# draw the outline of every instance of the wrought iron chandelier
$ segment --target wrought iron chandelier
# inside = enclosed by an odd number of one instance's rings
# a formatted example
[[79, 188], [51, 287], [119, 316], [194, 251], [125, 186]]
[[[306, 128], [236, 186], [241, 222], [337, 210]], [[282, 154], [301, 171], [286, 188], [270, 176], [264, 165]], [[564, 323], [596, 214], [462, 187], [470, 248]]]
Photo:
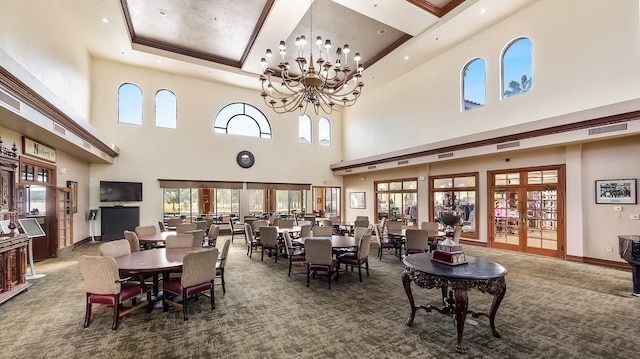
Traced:
[[[271, 49], [267, 49], [265, 57], [261, 59], [264, 74], [260, 76], [262, 88], [261, 95], [266, 104], [277, 113], [292, 112], [299, 109], [301, 113], [306, 113], [308, 105], [312, 106], [317, 115], [321, 111], [330, 115], [334, 110], [339, 111], [354, 104], [361, 94], [361, 90], [364, 85], [361, 81], [363, 67], [360, 54], [356, 52], [353, 58], [355, 69], [351, 69], [348, 64], [350, 49], [348, 44], [337, 48], [335, 59], [330, 59], [331, 40], [327, 39], [323, 42], [321, 36], [317, 36], [315, 42], [317, 46], [317, 60], [314, 64], [314, 53], [313, 44], [306, 49], [307, 42], [305, 36], [299, 36], [295, 40], [297, 69], [291, 70], [289, 62], [285, 61], [286, 49], [285, 41], [280, 41], [278, 49], [281, 59], [276, 68], [272, 68], [271, 62], [273, 55]], [[311, 38], [313, 38], [313, 22], [312, 9], [310, 13], [311, 23]], [[304, 55], [308, 51], [309, 61]]]

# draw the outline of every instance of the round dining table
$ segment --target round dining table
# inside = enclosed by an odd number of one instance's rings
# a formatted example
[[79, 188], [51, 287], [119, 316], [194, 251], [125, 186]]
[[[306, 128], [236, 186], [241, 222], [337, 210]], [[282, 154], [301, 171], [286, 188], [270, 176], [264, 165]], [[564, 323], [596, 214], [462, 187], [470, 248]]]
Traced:
[[166, 270], [178, 268], [182, 266], [184, 256], [189, 252], [193, 251], [206, 250], [211, 249], [204, 247], [195, 247], [191, 248], [159, 248], [146, 250], [135, 252], [121, 256], [115, 258], [119, 269], [134, 272], [160, 272]]
[[332, 244], [332, 248], [336, 249], [343, 248], [350, 248], [359, 246], [354, 237], [340, 235], [332, 235], [331, 237], [327, 236], [317, 236], [301, 237], [296, 239], [295, 241], [303, 245], [304, 245], [305, 240], [310, 239], [330, 239]]

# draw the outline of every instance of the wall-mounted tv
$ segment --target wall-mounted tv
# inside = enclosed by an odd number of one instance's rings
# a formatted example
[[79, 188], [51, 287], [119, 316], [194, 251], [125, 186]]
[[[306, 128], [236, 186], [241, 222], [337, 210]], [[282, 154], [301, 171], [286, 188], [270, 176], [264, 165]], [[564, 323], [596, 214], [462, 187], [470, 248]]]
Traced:
[[138, 182], [126, 182], [104, 181], [100, 181], [100, 202], [137, 202], [142, 201], [142, 183]]

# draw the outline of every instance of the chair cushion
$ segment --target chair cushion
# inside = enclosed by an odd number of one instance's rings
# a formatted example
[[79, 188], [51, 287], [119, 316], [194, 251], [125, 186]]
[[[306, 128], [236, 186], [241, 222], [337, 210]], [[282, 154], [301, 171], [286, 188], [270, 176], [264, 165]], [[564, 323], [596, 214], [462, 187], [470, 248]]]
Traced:
[[[173, 293], [177, 295], [182, 295], [182, 290], [183, 288], [181, 284], [180, 279], [172, 279], [163, 282], [163, 290]], [[207, 290], [211, 289], [211, 285], [210, 281], [205, 283], [200, 284], [187, 288], [187, 296]]]
[[290, 258], [292, 262], [305, 261], [306, 259], [305, 253], [303, 252], [294, 252], [290, 257]]

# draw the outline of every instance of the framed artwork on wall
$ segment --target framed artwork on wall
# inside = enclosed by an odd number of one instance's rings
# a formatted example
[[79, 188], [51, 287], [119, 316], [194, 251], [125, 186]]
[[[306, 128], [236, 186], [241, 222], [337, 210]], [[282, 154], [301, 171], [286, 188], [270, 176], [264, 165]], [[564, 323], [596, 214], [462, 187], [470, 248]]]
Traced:
[[595, 180], [595, 187], [596, 204], [637, 204], [637, 179], [611, 179], [607, 180]]
[[364, 209], [366, 208], [365, 199], [365, 192], [351, 192], [350, 195], [350, 208], [357, 209]]

